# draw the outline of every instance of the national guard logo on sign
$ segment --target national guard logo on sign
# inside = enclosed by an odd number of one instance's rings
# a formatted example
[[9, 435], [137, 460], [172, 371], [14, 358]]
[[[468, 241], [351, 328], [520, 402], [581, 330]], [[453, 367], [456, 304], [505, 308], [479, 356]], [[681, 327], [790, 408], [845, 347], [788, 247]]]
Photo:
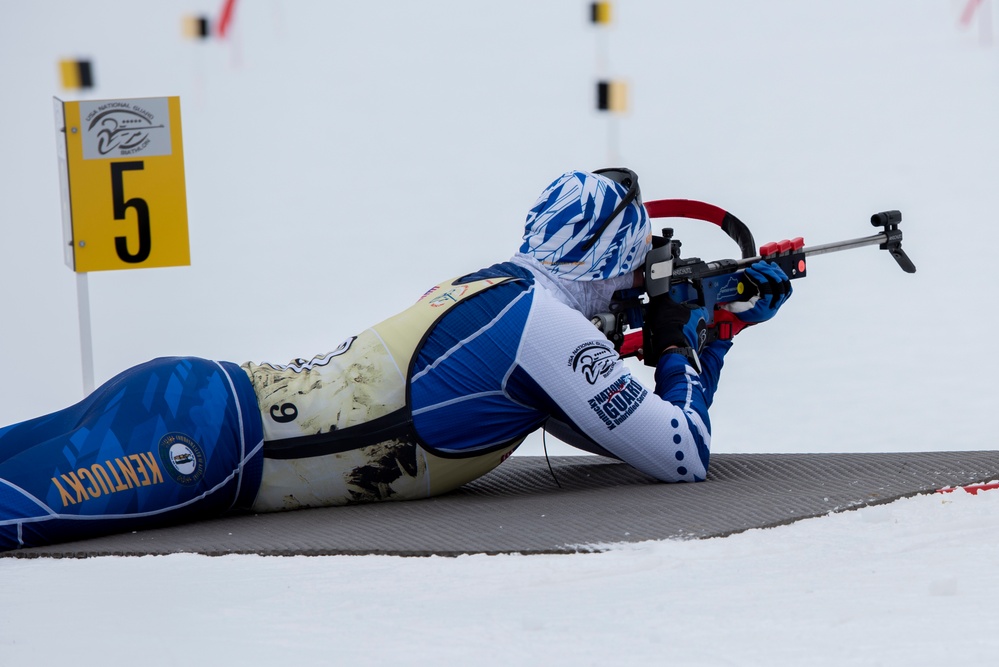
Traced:
[[178, 483], [185, 486], [190, 486], [199, 482], [205, 474], [206, 458], [202, 449], [195, 441], [186, 435], [179, 433], [168, 433], [161, 438], [158, 449], [160, 458], [168, 474]]
[[169, 120], [169, 106], [167, 98], [152, 98], [140, 100], [83, 101], [79, 103], [82, 125], [83, 159], [98, 159], [137, 156], [168, 156], [172, 154], [171, 131]]

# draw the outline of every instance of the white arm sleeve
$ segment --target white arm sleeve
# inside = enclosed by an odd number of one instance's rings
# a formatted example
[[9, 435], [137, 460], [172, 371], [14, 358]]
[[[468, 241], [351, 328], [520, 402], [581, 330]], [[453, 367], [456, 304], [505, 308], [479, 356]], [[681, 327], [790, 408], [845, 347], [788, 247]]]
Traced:
[[[662, 481], [699, 481], [706, 477], [710, 441], [710, 427], [701, 379], [678, 355], [671, 355], [671, 372], [663, 373], [658, 393], [671, 398], [667, 401], [633, 377], [608, 340], [580, 313], [559, 302], [543, 290], [538, 290], [518, 352], [518, 364], [558, 408], [553, 418], [565, 423], [617, 458]], [[600, 450], [581, 446], [589, 451]]]

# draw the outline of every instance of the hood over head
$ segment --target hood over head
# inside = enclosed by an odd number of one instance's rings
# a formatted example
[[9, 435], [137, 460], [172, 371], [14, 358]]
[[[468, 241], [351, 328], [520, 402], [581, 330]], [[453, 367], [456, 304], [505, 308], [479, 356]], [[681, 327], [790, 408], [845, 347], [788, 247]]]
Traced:
[[557, 278], [572, 281], [592, 281], [616, 278], [642, 267], [651, 242], [651, 225], [638, 191], [637, 176], [625, 169], [609, 169], [596, 172], [570, 171], [565, 173], [547, 187], [528, 214], [520, 252], [533, 257]]

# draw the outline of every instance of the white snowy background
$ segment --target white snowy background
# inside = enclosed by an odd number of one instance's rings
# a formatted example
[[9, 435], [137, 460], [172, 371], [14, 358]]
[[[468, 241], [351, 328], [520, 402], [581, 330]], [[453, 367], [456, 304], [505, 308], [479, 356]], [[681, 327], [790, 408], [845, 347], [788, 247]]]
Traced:
[[[236, 361], [278, 361], [325, 352], [350, 335], [403, 308], [441, 279], [508, 258], [517, 248], [525, 214], [544, 187], [564, 170], [625, 164], [639, 172], [645, 198], [688, 197], [721, 205], [749, 224], [759, 243], [801, 235], [811, 245], [871, 235], [870, 214], [896, 208], [903, 212], [904, 247], [919, 269], [909, 276], [876, 247], [815, 257], [778, 320], [742, 334], [728, 361], [712, 413], [715, 452], [883, 452], [994, 449], [999, 392], [993, 340], [999, 107], [999, 46], [994, 37], [992, 0], [982, 0], [969, 26], [959, 22], [967, 0], [616, 0], [611, 27], [593, 27], [584, 0], [373, 2], [242, 0], [228, 40], [197, 44], [182, 37], [182, 16], [218, 13], [223, 0], [0, 1], [0, 425], [55, 410], [82, 399], [76, 281], [63, 262], [52, 96], [66, 100], [172, 96], [181, 97], [192, 266], [89, 275], [96, 381], [155, 356], [183, 354]], [[999, 493], [958, 494], [928, 496], [723, 539], [616, 546], [600, 554], [406, 559], [387, 557], [281, 558], [183, 556], [72, 561], [0, 559], [0, 664], [227, 664], [636, 664], [729, 665], [955, 664], [994, 656], [999, 646]], [[687, 256], [733, 257], [735, 245], [704, 223], [671, 220]], [[611, 117], [594, 110], [594, 81], [605, 77], [629, 82], [629, 113]], [[58, 60], [91, 58], [98, 88], [85, 95], [59, 89]], [[541, 437], [532, 437], [521, 453], [541, 454]], [[577, 453], [549, 438], [549, 454]]]

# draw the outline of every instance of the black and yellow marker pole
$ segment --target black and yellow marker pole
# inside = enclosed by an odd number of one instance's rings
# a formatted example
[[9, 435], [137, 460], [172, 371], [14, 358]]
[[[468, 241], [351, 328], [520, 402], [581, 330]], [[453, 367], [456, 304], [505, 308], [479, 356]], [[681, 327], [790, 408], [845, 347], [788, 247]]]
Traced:
[[622, 80], [603, 80], [596, 83], [596, 108], [599, 113], [606, 114], [607, 132], [607, 164], [616, 164], [621, 161], [619, 148], [618, 123], [618, 117], [628, 111], [628, 83]]
[[597, 77], [607, 76], [608, 64], [608, 29], [612, 23], [612, 6], [610, 0], [601, 0], [589, 3], [589, 17], [591, 25], [595, 28], [595, 63]]
[[235, 14], [236, 0], [225, 0], [218, 16], [214, 19], [204, 15], [190, 15], [182, 17], [182, 32], [185, 37], [194, 40], [207, 40], [213, 38], [224, 39], [228, 37], [233, 23]]
[[628, 86], [626, 81], [598, 81], [596, 88], [596, 107], [598, 111], [602, 111], [618, 113], [625, 113], [628, 109]]
[[612, 19], [611, 5], [610, 1], [603, 1], [590, 2], [590, 15], [591, 23], [596, 24], [610, 24]]
[[191, 15], [182, 17], [182, 33], [185, 38], [193, 40], [208, 40], [211, 36], [211, 22], [209, 18], [205, 16], [197, 16]]
[[615, 164], [620, 161], [618, 147], [617, 116], [628, 111], [628, 83], [612, 76], [609, 55], [609, 30], [614, 20], [613, 6], [610, 0], [599, 0], [589, 3], [589, 19], [595, 30], [595, 110], [605, 115], [608, 131], [607, 164]]
[[89, 90], [94, 88], [94, 69], [91, 60], [87, 59], [61, 59], [59, 63], [60, 78], [62, 87], [67, 90]]

